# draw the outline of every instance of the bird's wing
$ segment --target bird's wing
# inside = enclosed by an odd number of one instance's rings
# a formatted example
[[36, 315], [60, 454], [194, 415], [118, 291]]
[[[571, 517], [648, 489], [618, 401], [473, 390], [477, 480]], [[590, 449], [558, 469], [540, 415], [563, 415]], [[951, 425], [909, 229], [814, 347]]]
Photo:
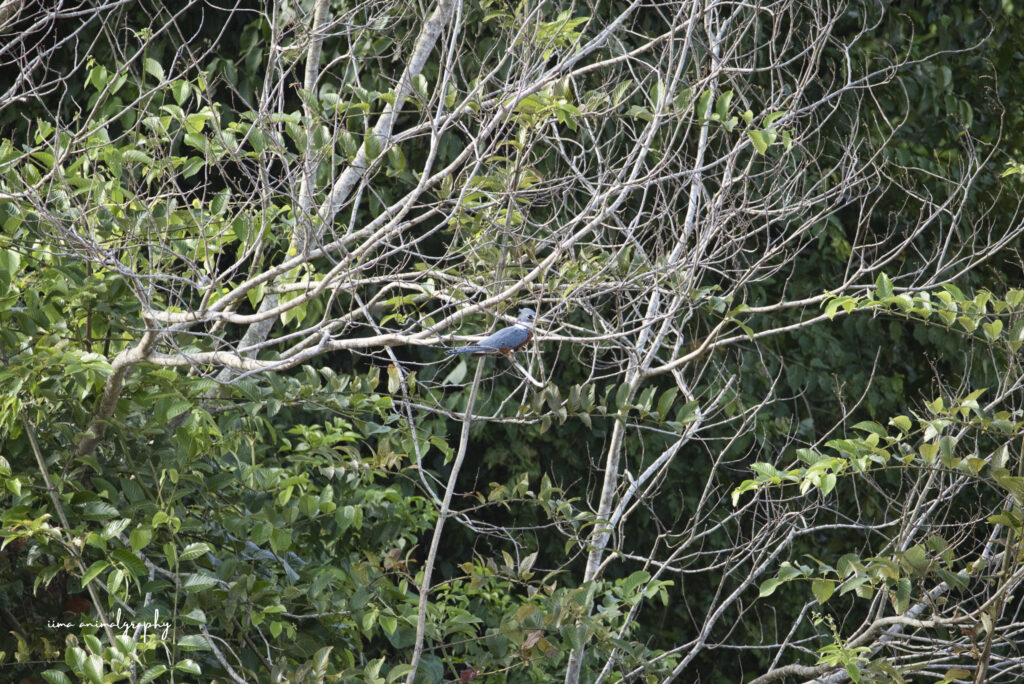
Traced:
[[528, 337], [529, 333], [520, 327], [513, 326], [505, 329], [497, 333], [501, 336], [498, 345], [503, 349], [509, 349], [517, 347], [524, 343]]
[[501, 348], [501, 344], [504, 339], [505, 335], [511, 328], [505, 328], [494, 333], [481, 341], [476, 343], [477, 346], [499, 348]]

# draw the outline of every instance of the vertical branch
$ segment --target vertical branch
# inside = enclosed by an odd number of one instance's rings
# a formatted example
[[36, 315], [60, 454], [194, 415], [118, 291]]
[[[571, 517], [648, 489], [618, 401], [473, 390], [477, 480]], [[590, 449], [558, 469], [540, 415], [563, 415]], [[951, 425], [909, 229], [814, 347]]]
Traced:
[[[328, 0], [317, 0], [313, 13], [313, 21], [310, 32], [310, 44], [307, 55], [303, 85], [306, 97], [302, 99], [306, 123], [306, 147], [304, 153], [299, 195], [299, 221], [303, 223], [308, 220], [309, 212], [313, 205], [313, 191], [319, 155], [313, 149], [316, 136], [315, 113], [309, 103], [316, 89], [319, 76], [320, 57], [323, 43], [323, 31], [330, 7]], [[305, 253], [309, 247], [309, 237], [312, 230], [312, 226], [297, 227], [297, 232], [293, 239], [293, 247], [297, 247], [297, 253]]]
[[[441, 0], [434, 11], [425, 23], [417, 40], [407, 66], [401, 75], [395, 90], [395, 103], [387, 105], [371, 133], [379, 141], [381, 151], [390, 138], [394, 127], [394, 123], [412, 89], [413, 79], [422, 72], [445, 23], [451, 15], [456, 0]], [[335, 182], [328, 196], [320, 209], [321, 229], [332, 222], [341, 205], [356, 185], [364, 176], [369, 167], [365, 143], [359, 149], [355, 158]]]
[[420, 584], [416, 633], [411, 668], [405, 684], [413, 684], [423, 650], [424, 644], [426, 615], [430, 592], [432, 576], [438, 548], [445, 522], [451, 516], [450, 505], [459, 473], [467, 451], [470, 431], [473, 420], [473, 412], [477, 390], [482, 374], [484, 359], [482, 356], [478, 361], [463, 420], [459, 446], [445, 490], [423, 571], [423, 578]]
[[[49, 474], [47, 466], [38, 443], [32, 423], [23, 410], [21, 418], [40, 472], [43, 478], [49, 496], [65, 533], [71, 528], [70, 524], [67, 518], [53, 482]], [[110, 621], [106, 616], [100, 596], [96, 590], [94, 582], [90, 582], [85, 587], [89, 594], [93, 604], [102, 623], [109, 643], [114, 646], [114, 635], [110, 626]], [[87, 570], [79, 552], [77, 548], [70, 544], [65, 545], [71, 554], [83, 577]]]
[[[614, 502], [615, 491], [618, 483], [621, 452], [626, 426], [625, 415], [617, 415], [615, 421], [605, 460], [605, 473], [594, 531], [591, 537], [591, 546], [583, 579], [584, 583], [594, 580], [599, 573], [604, 552], [611, 534], [610, 518]], [[579, 680], [585, 648], [581, 646], [571, 652], [565, 678], [566, 684], [577, 684]], [[627, 404], [632, 400], [641, 376], [634, 368], [628, 381]], [[585, 610], [589, 612], [592, 607], [589, 603]]]
[[[395, 89], [395, 104], [388, 104], [370, 133], [379, 141], [381, 150], [391, 137], [395, 122], [406, 99], [412, 91], [414, 78], [422, 72], [445, 24], [451, 15], [456, 0], [440, 0], [437, 7], [425, 23]], [[307, 226], [300, 239], [296, 237], [292, 241], [306, 248], [320, 240], [323, 232], [333, 221], [341, 206], [369, 170], [369, 162], [364, 142], [350, 164], [338, 177], [318, 211], [319, 219], [316, 224]], [[268, 338], [275, 322], [276, 317], [267, 317], [248, 326], [239, 345], [240, 348], [255, 347]], [[311, 62], [315, 59], [318, 68], [320, 39], [318, 27], [321, 15], [327, 12], [328, 2], [321, 0], [315, 11], [313, 39], [316, 51], [311, 47], [307, 60], [306, 80], [309, 84]], [[315, 167], [310, 171], [308, 157], [302, 180], [301, 201], [310, 200], [308, 210], [312, 209], [312, 183], [315, 178]], [[278, 301], [276, 294], [268, 293], [260, 304], [259, 312], [262, 314], [277, 307]], [[230, 376], [226, 368], [219, 376], [223, 380]]]
[[[596, 580], [601, 570], [603, 556], [612, 532], [611, 521], [620, 474], [620, 463], [626, 425], [625, 414], [616, 417], [605, 460], [605, 472], [597, 514], [597, 522], [591, 536], [591, 545], [583, 579], [584, 583]], [[657, 334], [652, 334], [654, 324], [661, 315], [662, 300], [660, 291], [655, 287], [650, 294], [641, 331], [636, 346], [636, 356], [631, 362], [626, 378], [628, 385], [626, 405], [632, 401], [649, 365], [656, 357], [656, 352], [668, 331], [668, 319]], [[697, 171], [691, 179], [686, 225], [691, 232], [694, 226], [698, 197], [701, 191], [701, 176], [699, 172], [707, 145], [708, 122], [704, 122], [701, 129], [698, 151]], [[673, 71], [671, 84], [679, 81], [688, 59], [688, 51], [700, 4], [694, 1], [691, 8], [683, 51]], [[565, 676], [565, 684], [578, 684], [585, 650], [582, 645], [571, 653]], [[651, 140], [665, 112], [665, 100], [655, 103], [658, 108], [650, 129]], [[677, 259], [687, 241], [688, 233], [684, 232], [673, 251], [670, 262]], [[586, 611], [593, 607], [588, 605]]]
[[[307, 96], [302, 99], [306, 130], [306, 142], [302, 163], [298, 203], [299, 207], [294, 232], [291, 238], [290, 253], [306, 254], [315, 240], [315, 231], [319, 228], [309, 223], [314, 199], [314, 187], [318, 162], [317, 155], [313, 149], [316, 129], [314, 112], [309, 105], [309, 99], [315, 90], [318, 78], [323, 41], [323, 30], [330, 8], [329, 0], [316, 0], [310, 31], [310, 44], [307, 52], [303, 83]], [[237, 347], [243, 349], [256, 347], [269, 337], [277, 318], [271, 316], [248, 325]], [[278, 307], [279, 300], [276, 293], [268, 292], [260, 303], [259, 311], [263, 313]], [[218, 379], [225, 381], [233, 375], [229, 368], [224, 368], [218, 375]]]

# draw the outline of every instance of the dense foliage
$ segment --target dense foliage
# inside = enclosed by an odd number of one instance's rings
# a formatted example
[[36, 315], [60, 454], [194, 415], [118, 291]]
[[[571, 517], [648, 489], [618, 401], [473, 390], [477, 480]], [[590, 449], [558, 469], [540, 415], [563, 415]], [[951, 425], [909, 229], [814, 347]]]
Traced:
[[[564, 3], [283, 1], [276, 3], [66, 3], [53, 10], [16, 0], [0, 3], [0, 680], [9, 681], [523, 682], [1018, 681], [1024, 674], [1019, 593], [1024, 576], [1024, 390], [1019, 356], [1024, 337], [1024, 58], [1024, 10], [1013, 1]], [[443, 348], [505, 325], [527, 304], [541, 313], [533, 342], [511, 357], [443, 357]]]

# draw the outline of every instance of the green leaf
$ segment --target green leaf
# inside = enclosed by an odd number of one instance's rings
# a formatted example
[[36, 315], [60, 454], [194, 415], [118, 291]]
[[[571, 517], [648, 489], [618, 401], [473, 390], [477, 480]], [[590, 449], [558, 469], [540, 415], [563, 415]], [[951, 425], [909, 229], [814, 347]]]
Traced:
[[[649, 413], [652, 407], [653, 401], [653, 396], [657, 388], [652, 385], [643, 391], [638, 398], [636, 403], [643, 413]], [[553, 410], [557, 408], [557, 406], [553, 406]]]
[[827, 579], [816, 579], [812, 581], [812, 592], [819, 604], [824, 605], [835, 591], [835, 581]]
[[206, 122], [208, 118], [206, 114], [200, 114], [191, 114], [185, 117], [184, 126], [187, 133], [194, 135], [198, 135], [202, 133], [205, 127]]
[[662, 102], [664, 95], [664, 84], [660, 76], [652, 85], [649, 92], [650, 101], [654, 107], [658, 107]]
[[176, 670], [199, 676], [203, 671], [196, 662], [190, 659], [186, 659], [176, 663], [175, 668]]
[[919, 450], [925, 463], [930, 465], [934, 462], [939, 450], [939, 444], [920, 444]]
[[371, 131], [364, 138], [364, 146], [367, 162], [371, 162], [377, 158], [380, 154], [380, 141], [375, 133]]
[[187, 574], [184, 582], [182, 583], [182, 587], [186, 592], [195, 593], [201, 592], [211, 588], [217, 585], [218, 581], [215, 577], [202, 573]]
[[991, 322], [983, 324], [983, 331], [987, 339], [991, 341], [998, 339], [1003, 328], [1003, 323], [999, 318]]
[[[616, 107], [621, 104], [627, 92], [633, 86], [633, 81], [627, 78], [626, 80], [618, 84], [613, 91], [611, 101], [612, 99], [612, 105]], [[687, 97], [684, 103], [688, 104], [689, 101]]]
[[91, 564], [91, 565], [83, 576], [81, 583], [84, 588], [93, 579], [105, 570], [110, 564], [104, 560], [98, 560]]
[[890, 424], [895, 426], [903, 433], [908, 433], [912, 427], [912, 421], [906, 416], [900, 415], [893, 418], [889, 421]]
[[208, 624], [208, 620], [203, 610], [196, 608], [186, 614], [182, 615], [182, 618], [193, 624], [202, 625]]
[[737, 506], [739, 497], [748, 491], [755, 490], [759, 487], [759, 483], [757, 480], [749, 479], [744, 481], [737, 487], [733, 491], [731, 495], [733, 508]]
[[82, 671], [91, 683], [95, 684], [102, 684], [103, 676], [103, 659], [98, 655], [93, 654], [87, 657], [82, 666]]
[[702, 121], [708, 118], [711, 105], [712, 93], [710, 90], [701, 94], [696, 106], [696, 115], [698, 119]]
[[916, 545], [906, 550], [902, 555], [902, 558], [910, 569], [922, 576], [926, 573], [930, 565], [925, 548], [921, 545]]
[[988, 522], [995, 525], [1003, 525], [1011, 528], [1019, 532], [1022, 527], [1022, 517], [1019, 511], [1007, 510], [1009, 511], [1003, 511], [987, 518]]
[[146, 575], [146, 567], [144, 562], [137, 556], [133, 553], [125, 549], [115, 549], [110, 553], [114, 560], [121, 565], [134, 577], [140, 577]]
[[179, 556], [179, 562], [195, 559], [211, 551], [209, 545], [203, 542], [198, 542], [196, 543], [188, 544]]
[[392, 668], [388, 674], [386, 682], [388, 684], [392, 684], [405, 677], [413, 670], [410, 664], [399, 664]]
[[129, 537], [129, 543], [132, 551], [137, 552], [146, 547], [152, 539], [153, 533], [152, 528], [148, 526], [139, 526], [132, 531]]
[[210, 209], [212, 214], [217, 215], [222, 215], [227, 208], [231, 193], [229, 189], [224, 189], [216, 194], [211, 201]]
[[1012, 476], [1001, 470], [999, 471], [993, 471], [993, 478], [998, 485], [1013, 495], [1018, 502], [1024, 502], [1024, 478], [1016, 476]]
[[414, 90], [424, 101], [429, 100], [429, 95], [430, 91], [428, 82], [426, 78], [423, 74], [417, 74], [413, 79], [412, 85]]
[[116, 516], [119, 514], [118, 510], [113, 506], [106, 502], [102, 501], [93, 501], [88, 503], [84, 506], [83, 513], [84, 517], [91, 520], [100, 520]]
[[292, 539], [292, 530], [287, 528], [276, 527], [271, 531], [270, 542], [271, 548], [277, 553], [285, 552], [291, 547]]
[[188, 82], [181, 80], [176, 80], [171, 87], [172, 95], [177, 105], [182, 105], [189, 96], [191, 91], [191, 87]]
[[21, 257], [17, 252], [6, 250], [0, 250], [0, 296], [5, 295], [10, 288], [10, 284], [14, 276], [18, 273]]
[[860, 588], [868, 581], [868, 577], [863, 575], [855, 575], [846, 580], [839, 588], [841, 596], [855, 590], [860, 596]]
[[186, 179], [190, 178], [198, 173], [205, 166], [205, 161], [199, 157], [189, 157], [182, 169], [182, 177]]
[[732, 90], [728, 90], [720, 95], [715, 104], [715, 111], [724, 122], [727, 117], [730, 104], [734, 94]]
[[468, 371], [467, 365], [461, 354], [459, 356], [459, 361], [453, 369], [442, 381], [442, 385], [460, 385], [464, 380]]
[[41, 674], [42, 678], [51, 684], [72, 684], [72, 681], [63, 671], [50, 669], [45, 671]]
[[779, 586], [785, 581], [776, 577], [766, 580], [760, 585], [759, 596], [763, 598], [772, 595], [778, 586]]
[[153, 76], [160, 81], [164, 81], [164, 72], [162, 67], [159, 62], [152, 58], [146, 58], [144, 61], [144, 66], [145, 72]]
[[640, 119], [649, 122], [653, 121], [653, 115], [648, 108], [637, 105], [632, 105], [629, 110], [628, 114], [631, 118]]
[[88, 73], [88, 81], [96, 91], [101, 91], [109, 80], [109, 73], [105, 66], [96, 66]]
[[875, 283], [876, 291], [876, 297], [879, 299], [885, 299], [893, 296], [894, 291], [892, 282], [885, 273], [880, 273], [876, 279]]
[[72, 670], [77, 671], [81, 670], [87, 657], [85, 650], [77, 646], [70, 646], [65, 653], [65, 662]]
[[751, 129], [747, 129], [747, 133], [758, 153], [763, 155], [767, 149], [769, 145], [761, 131]]
[[678, 388], [674, 387], [665, 391], [658, 400], [657, 407], [658, 414], [663, 420], [666, 419], [670, 412], [678, 394]]
[[881, 437], [886, 437], [887, 433], [881, 425], [873, 421], [863, 421], [854, 425], [853, 428], [875, 434]]
[[633, 573], [623, 581], [623, 589], [628, 594], [634, 594], [640, 585], [650, 581], [651, 577], [650, 573], [642, 570], [638, 570]]
[[397, 144], [390, 147], [387, 152], [387, 156], [389, 167], [389, 172], [393, 171], [395, 175], [405, 170], [407, 166], [407, 161], [400, 147]]
[[617, 409], [621, 411], [625, 410], [628, 406], [630, 391], [630, 384], [627, 382], [623, 382], [619, 387], [616, 394], [616, 400], [615, 404]]
[[326, 674], [326, 670], [330, 662], [330, 654], [333, 649], [333, 646], [325, 646], [317, 651], [312, 658], [314, 672], [318, 673], [318, 676], [323, 676]]
[[197, 650], [205, 651], [212, 650], [204, 635], [198, 634], [190, 634], [192, 635], [187, 635], [177, 640], [176, 645], [184, 650], [196, 651]]
[[150, 682], [154, 681], [162, 675], [167, 672], [167, 667], [161, 664], [160, 665], [156, 665], [146, 670], [139, 679], [139, 684], [147, 684]]
[[897, 614], [904, 614], [908, 609], [910, 604], [912, 584], [909, 578], [905, 577], [900, 577], [897, 581], [896, 589], [893, 595], [894, 605]]

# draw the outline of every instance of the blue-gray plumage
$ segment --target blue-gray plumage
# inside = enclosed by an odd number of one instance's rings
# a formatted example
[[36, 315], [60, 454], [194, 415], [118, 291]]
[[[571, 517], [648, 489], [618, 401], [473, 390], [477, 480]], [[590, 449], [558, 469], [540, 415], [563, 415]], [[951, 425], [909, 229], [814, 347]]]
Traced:
[[535, 311], [529, 308], [524, 308], [520, 311], [515, 325], [501, 329], [479, 342], [474, 344], [444, 351], [448, 355], [469, 353], [476, 355], [498, 353], [507, 354], [524, 345], [532, 338], [533, 324], [536, 315]]

